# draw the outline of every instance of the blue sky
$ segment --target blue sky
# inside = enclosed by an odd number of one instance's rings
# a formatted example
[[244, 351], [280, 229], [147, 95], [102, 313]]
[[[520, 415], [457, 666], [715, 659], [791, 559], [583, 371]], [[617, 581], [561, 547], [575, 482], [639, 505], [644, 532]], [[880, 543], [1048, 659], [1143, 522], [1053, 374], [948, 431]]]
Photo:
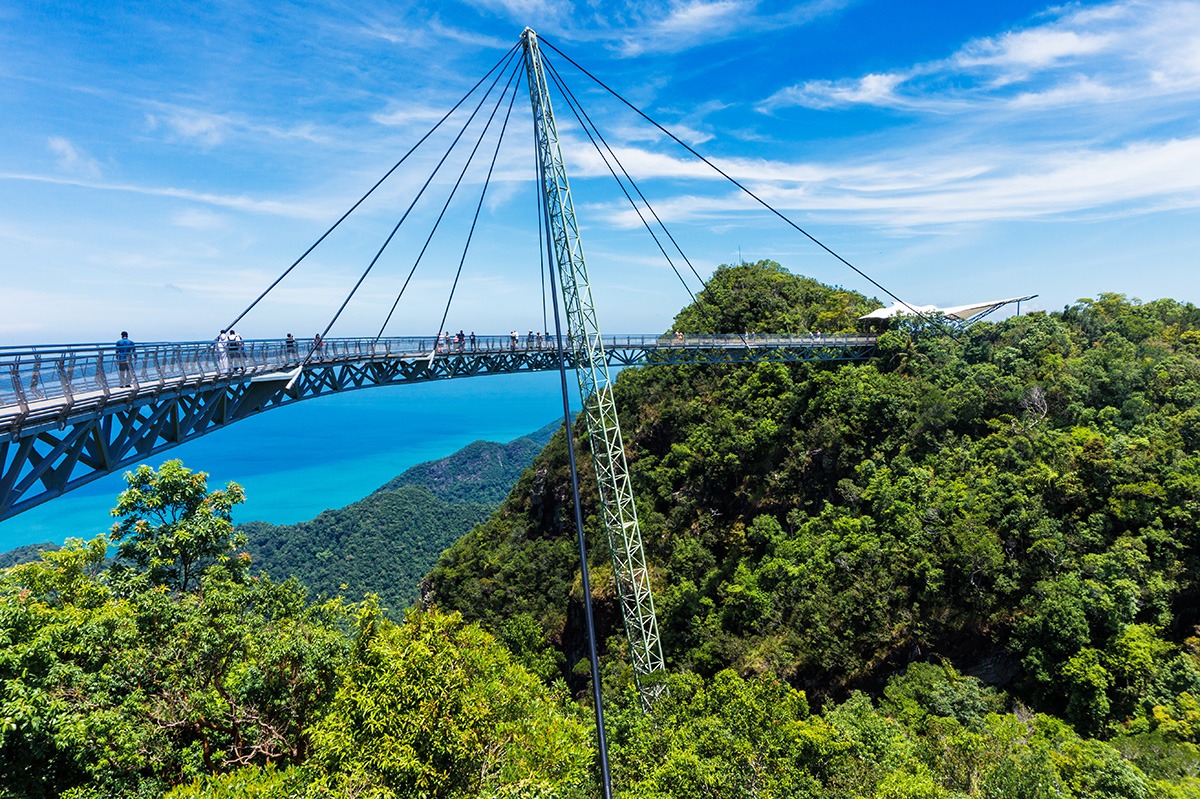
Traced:
[[[457, 2], [0, 2], [0, 344], [114, 339], [125, 328], [138, 340], [209, 339], [293, 261], [531, 27], [893, 292], [913, 303], [954, 304], [1037, 292], [1034, 308], [1052, 309], [1106, 291], [1200, 302], [1196, 252], [1200, 251], [1200, 2], [990, 3], [823, 0], [793, 4], [737, 0], [617, 3], [520, 0]], [[549, 53], [702, 275], [723, 262], [772, 258], [797, 272], [878, 296], [875, 288], [768, 215]], [[520, 95], [446, 326], [496, 332], [541, 326], [542, 310], [528, 97]], [[689, 299], [557, 98], [555, 102], [602, 327], [608, 332], [661, 330]], [[237, 327], [247, 339], [322, 330], [450, 141], [436, 137]], [[488, 141], [386, 332], [423, 334], [437, 329], [493, 144]], [[334, 335], [372, 335], [378, 330], [459, 167], [447, 165], [338, 323]]]

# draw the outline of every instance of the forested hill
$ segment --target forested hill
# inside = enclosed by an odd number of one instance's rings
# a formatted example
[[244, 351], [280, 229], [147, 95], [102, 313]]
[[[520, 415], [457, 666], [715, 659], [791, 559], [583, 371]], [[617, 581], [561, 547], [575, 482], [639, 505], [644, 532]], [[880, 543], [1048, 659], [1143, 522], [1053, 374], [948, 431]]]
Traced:
[[[581, 453], [598, 617], [604, 627], [603, 692], [614, 794], [620, 797], [802, 799], [1187, 799], [1200, 798], [1200, 641], [1196, 635], [1200, 453], [1200, 311], [1191, 305], [1100, 296], [1054, 314], [1033, 314], [948, 337], [928, 327], [888, 332], [873, 364], [624, 369], [616, 387], [667, 657], [669, 690], [647, 712], [631, 685], [587, 458]], [[495, 514], [448, 550], [424, 584], [429, 605], [389, 621], [374, 600], [313, 602], [297, 581], [263, 578], [230, 519], [245, 494], [235, 482], [216, 490], [176, 460], [127, 474], [112, 533], [0, 571], [0, 796], [52, 799], [376, 797], [597, 799], [601, 794], [579, 619], [579, 587], [564, 436], [560, 430]], [[719, 269], [702, 301], [677, 319], [681, 330], [839, 331], [876, 303], [761, 263]], [[426, 486], [407, 485], [365, 499], [356, 517], [330, 526], [298, 561], [323, 563], [328, 581], [354, 575], [344, 544], [370, 540], [394, 516], [443, 527], [443, 507]], [[385, 559], [373, 579], [399, 580]]]
[[0, 554], [0, 568], [6, 568], [11, 566], [38, 560], [43, 552], [52, 552], [59, 549], [60, 545], [50, 542], [24, 545]]
[[[724, 668], [786, 680], [818, 699], [844, 697], [855, 687], [875, 692], [913, 661], [949, 662], [1002, 688], [1023, 705], [1065, 717], [1081, 734], [1107, 736], [1200, 725], [1197, 625], [1200, 621], [1200, 309], [1170, 300], [1146, 302], [1106, 294], [1053, 313], [1035, 313], [954, 333], [929, 327], [894, 330], [880, 337], [879, 357], [869, 363], [642, 368], [621, 372], [615, 388], [669, 668], [712, 675]], [[425, 583], [428, 600], [503, 633], [506, 624], [535, 624], [564, 655], [567, 679], [583, 654], [564, 439], [559, 433], [494, 517], [450, 548]], [[721, 267], [695, 305], [679, 314], [675, 326], [686, 332], [849, 330], [871, 300], [789, 275], [775, 264]], [[586, 450], [580, 449], [598, 612], [610, 649], [624, 647]]]
[[294, 576], [317, 597], [344, 596], [355, 601], [370, 593], [377, 594], [390, 615], [397, 619], [416, 598], [417, 586], [446, 547], [483, 520], [498, 506], [562, 421], [505, 444], [477, 441], [446, 457], [414, 466], [361, 500], [342, 508], [324, 511], [311, 521], [284, 526], [252, 521], [238, 526], [246, 534], [254, 568], [281, 580]]
[[505, 444], [483, 441], [476, 441], [447, 457], [415, 465], [374, 492], [376, 494], [412, 485], [424, 486], [440, 499], [450, 502], [465, 502], [481, 504], [498, 504], [505, 499], [522, 472], [549, 441], [554, 432], [563, 425], [560, 418], [539, 430]]

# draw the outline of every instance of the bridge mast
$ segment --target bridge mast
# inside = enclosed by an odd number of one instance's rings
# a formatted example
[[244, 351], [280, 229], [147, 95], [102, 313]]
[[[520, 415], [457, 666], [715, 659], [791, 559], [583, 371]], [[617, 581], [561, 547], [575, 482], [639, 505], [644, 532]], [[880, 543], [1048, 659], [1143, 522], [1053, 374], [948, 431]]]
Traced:
[[596, 317], [586, 266], [536, 33], [526, 27], [522, 39], [537, 140], [538, 156], [555, 261], [558, 271], [580, 391], [584, 401], [584, 414], [621, 608], [635, 677], [644, 702], [647, 706], [662, 689], [662, 682], [644, 678], [664, 668], [657, 622], [621, 434], [603, 344]]

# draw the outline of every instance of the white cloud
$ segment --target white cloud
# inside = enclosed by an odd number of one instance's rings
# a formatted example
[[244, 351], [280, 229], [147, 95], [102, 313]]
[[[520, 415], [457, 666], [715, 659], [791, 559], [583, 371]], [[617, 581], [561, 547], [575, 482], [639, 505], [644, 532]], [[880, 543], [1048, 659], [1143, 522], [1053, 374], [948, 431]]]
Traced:
[[781, 107], [794, 106], [822, 109], [861, 104], [892, 107], [902, 107], [910, 103], [895, 92], [896, 88], [909, 78], [906, 74], [894, 73], [883, 74], [869, 74], [860, 78], [834, 81], [824, 80], [810, 81], [780, 90], [760, 104], [760, 110], [771, 111]]
[[230, 127], [229, 119], [221, 115], [191, 110], [185, 110], [170, 114], [162, 121], [180, 137], [197, 141], [203, 146], [210, 147], [217, 145], [224, 141]]
[[208, 231], [225, 228], [229, 220], [223, 215], [199, 208], [190, 208], [178, 211], [171, 218], [172, 223], [180, 227], [197, 230]]
[[387, 111], [373, 114], [371, 118], [374, 122], [384, 126], [404, 128], [415, 125], [427, 129], [442, 118], [449, 109], [418, 105], [410, 102]]
[[1113, 34], [1092, 34], [1071, 30], [1041, 28], [1007, 33], [993, 39], [989, 38], [971, 41], [952, 57], [953, 62], [965, 69], [984, 67], [1014, 68], [1020, 70], [1049, 68], [1082, 56], [1098, 54], [1111, 48], [1115, 42]]
[[57, 165], [60, 171], [72, 175], [87, 178], [100, 178], [101, 170], [99, 163], [67, 139], [59, 136], [55, 136], [48, 139], [47, 146], [58, 158]]
[[760, 103], [760, 110], [772, 111], [789, 106], [823, 109], [861, 105], [941, 113], [949, 111], [971, 112], [1009, 105], [1025, 109], [1052, 104], [1078, 106], [1141, 102], [1200, 89], [1200, 4], [1194, 0], [1119, 0], [1096, 7], [1065, 6], [1053, 9], [1026, 27], [968, 41], [943, 60], [914, 64], [882, 73], [832, 80], [811, 81], [781, 89]]
[[287, 127], [252, 120], [242, 115], [217, 113], [198, 109], [173, 106], [157, 103], [155, 107], [158, 113], [146, 113], [145, 120], [147, 130], [154, 133], [165, 128], [170, 138], [195, 143], [205, 150], [227, 144], [235, 139], [258, 141], [263, 139], [282, 140], [301, 140], [325, 145], [335, 140], [337, 136], [321, 130], [316, 124], [302, 121]]
[[[1163, 142], [1139, 142], [1112, 149], [1047, 149], [1037, 153], [1021, 150], [979, 152], [945, 156], [929, 164], [916, 165], [902, 158], [868, 167], [840, 167], [809, 168], [807, 181], [794, 179], [806, 170], [790, 165], [783, 173], [793, 180], [782, 180], [773, 170], [761, 169], [757, 180], [745, 176], [742, 181], [763, 200], [782, 210], [898, 229], [917, 227], [931, 229], [978, 222], [1099, 217], [1111, 215], [1200, 207], [1200, 136]], [[719, 197], [695, 192], [652, 203], [663, 220], [718, 220], [761, 209], [751, 198], [733, 190]], [[638, 227], [641, 222], [629, 207], [609, 206], [594, 208], [613, 223], [625, 227]], [[730, 171], [744, 173], [750, 171], [745, 164]]]
[[643, 26], [637, 26], [628, 30], [622, 38], [622, 51], [627, 55], [634, 56], [645, 52], [666, 50], [673, 51], [712, 39], [714, 35], [726, 28], [731, 27], [738, 17], [752, 13], [754, 4], [737, 0], [716, 0], [712, 3], [701, 0], [691, 0], [691, 2], [676, 4], [668, 9], [665, 15]]
[[780, 12], [763, 11], [760, 0], [674, 0], [668, 3], [635, 3], [640, 10], [614, 38], [609, 38], [610, 45], [622, 56], [636, 56], [647, 53], [677, 53], [699, 46], [760, 35], [765, 32], [803, 26], [818, 18], [839, 10], [848, 4], [847, 0], [816, 0], [794, 4]]
[[244, 195], [229, 195], [199, 192], [183, 188], [142, 186], [131, 184], [104, 183], [98, 181], [23, 173], [0, 173], [0, 180], [10, 180], [68, 186], [111, 192], [118, 192], [177, 199], [213, 207], [292, 218], [323, 221], [333, 217], [336, 208], [327, 203], [306, 203], [254, 198]]
[[496, 12], [501, 12], [511, 17], [528, 19], [551, 18], [561, 18], [574, 12], [573, 3], [552, 0], [468, 0], [469, 4]]
[[480, 48], [499, 48], [511, 46], [513, 42], [498, 37], [485, 35], [445, 24], [438, 17], [415, 23], [410, 20], [385, 20], [374, 18], [363, 22], [359, 30], [368, 36], [406, 47], [427, 50], [443, 47], [445, 40]]
[[782, 11], [765, 10], [763, 0], [628, 0], [600, 3], [590, 0], [470, 0], [471, 5], [482, 10], [507, 17], [515, 22], [561, 38], [578, 42], [595, 42], [626, 57], [652, 53], [678, 53], [700, 46], [752, 37], [770, 31], [802, 26], [821, 16], [838, 11], [853, 0], [813, 0], [785, 5]]
[[1026, 92], [1015, 95], [1008, 103], [1009, 107], [1015, 109], [1060, 108], [1067, 106], [1074, 107], [1089, 104], [1111, 102], [1120, 93], [1118, 89], [1085, 76], [1078, 76], [1073, 80], [1044, 90]]

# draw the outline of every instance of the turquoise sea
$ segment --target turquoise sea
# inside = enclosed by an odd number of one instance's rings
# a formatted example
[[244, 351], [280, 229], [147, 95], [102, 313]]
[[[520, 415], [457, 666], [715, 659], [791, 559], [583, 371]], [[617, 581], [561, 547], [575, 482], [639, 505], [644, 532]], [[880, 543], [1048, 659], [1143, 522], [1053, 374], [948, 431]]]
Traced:
[[[365, 496], [412, 465], [446, 456], [475, 440], [508, 441], [534, 431], [563, 416], [559, 374], [549, 372], [459, 379], [352, 391], [297, 403], [250, 418], [146, 460], [154, 467], [175, 457], [194, 470], [208, 472], [210, 489], [234, 480], [246, 488], [247, 502], [235, 509], [235, 522], [259, 520], [280, 524], [310, 519], [325, 509], [340, 507]], [[113, 521], [108, 513], [125, 484], [120, 471], [0, 523], [0, 551], [43, 541], [61, 543], [68, 537], [90, 538], [108, 531]], [[574, 409], [579, 407], [574, 375], [567, 375]]]

